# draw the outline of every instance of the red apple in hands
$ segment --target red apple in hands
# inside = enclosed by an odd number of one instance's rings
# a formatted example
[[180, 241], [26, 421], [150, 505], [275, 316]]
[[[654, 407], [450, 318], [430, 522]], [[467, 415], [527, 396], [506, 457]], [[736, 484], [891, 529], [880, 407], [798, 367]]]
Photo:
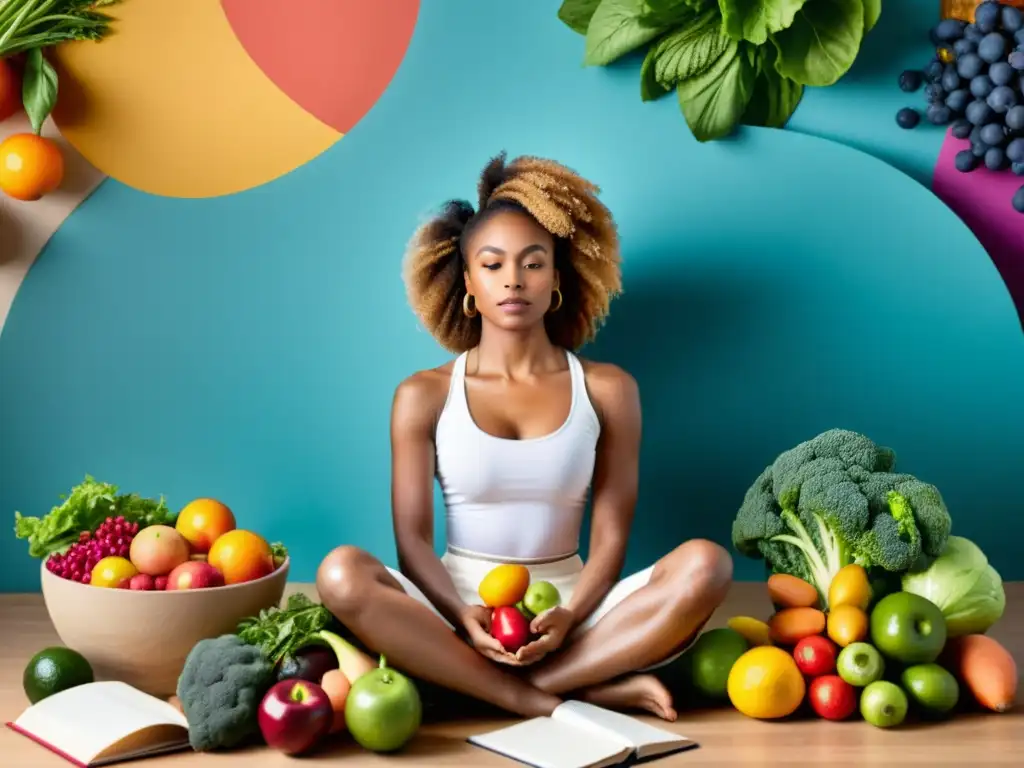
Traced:
[[311, 749], [327, 734], [334, 721], [334, 713], [329, 695], [316, 683], [300, 679], [287, 679], [277, 683], [268, 690], [261, 702], [258, 714], [258, 724], [262, 735], [268, 746], [288, 755], [298, 755]]
[[497, 639], [508, 652], [514, 653], [528, 642], [530, 637], [530, 623], [515, 605], [510, 606], [498, 606], [493, 609], [491, 621], [491, 635]]

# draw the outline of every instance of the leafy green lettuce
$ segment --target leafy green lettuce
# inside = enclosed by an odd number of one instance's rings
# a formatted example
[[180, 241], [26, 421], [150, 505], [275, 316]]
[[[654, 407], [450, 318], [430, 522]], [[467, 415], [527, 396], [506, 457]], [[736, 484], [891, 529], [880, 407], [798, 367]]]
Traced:
[[902, 590], [928, 599], [939, 607], [946, 619], [948, 636], [952, 637], [985, 632], [1001, 618], [1005, 610], [1006, 601], [1003, 583], [999, 573], [991, 566], [982, 550], [970, 540], [957, 536], [950, 536], [942, 554], [921, 569], [915, 569], [902, 576]]
[[831, 86], [849, 71], [859, 53], [864, 36], [876, 25], [881, 13], [881, 0], [563, 0], [557, 18], [585, 38], [584, 65], [604, 67], [646, 47], [640, 78], [640, 96], [645, 101], [656, 100], [675, 90], [683, 116], [699, 142], [725, 137], [742, 124], [783, 128], [801, 101], [805, 86]]
[[163, 498], [155, 499], [146, 498], [134, 493], [119, 493], [118, 486], [100, 482], [87, 475], [82, 483], [73, 487], [69, 494], [60, 497], [64, 500], [43, 517], [30, 517], [16, 511], [14, 530], [16, 538], [28, 541], [30, 556], [40, 558], [64, 549], [77, 541], [82, 530], [92, 532], [109, 516], [123, 516], [128, 522], [138, 522], [140, 527], [155, 524], [173, 524], [176, 517], [167, 506]]

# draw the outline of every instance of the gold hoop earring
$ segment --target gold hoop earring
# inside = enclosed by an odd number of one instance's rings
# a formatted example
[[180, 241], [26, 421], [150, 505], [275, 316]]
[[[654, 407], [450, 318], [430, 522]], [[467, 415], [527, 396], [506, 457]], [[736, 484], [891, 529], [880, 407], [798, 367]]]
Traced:
[[561, 292], [559, 288], [555, 288], [553, 292], [557, 299], [557, 303], [552, 306], [549, 310], [550, 312], [554, 312], [558, 310], [562, 304], [562, 296]]
[[471, 294], [465, 293], [462, 305], [463, 311], [466, 316], [471, 318], [476, 316], [477, 312], [475, 305], [471, 308], [470, 305], [470, 300], [473, 298]]

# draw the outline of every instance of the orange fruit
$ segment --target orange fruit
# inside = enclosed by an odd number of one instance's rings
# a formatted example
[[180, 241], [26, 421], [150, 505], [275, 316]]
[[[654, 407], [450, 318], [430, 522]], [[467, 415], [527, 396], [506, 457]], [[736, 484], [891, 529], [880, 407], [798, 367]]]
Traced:
[[234, 529], [216, 538], [207, 555], [207, 562], [222, 573], [226, 584], [240, 583], [260, 578], [272, 572], [275, 567], [271, 547], [265, 539], [256, 533], [241, 529]]
[[108, 556], [98, 561], [91, 572], [90, 584], [97, 587], [119, 588], [125, 586], [138, 571], [128, 558], [116, 556]]
[[64, 163], [62, 154], [56, 143], [50, 139], [31, 133], [17, 133], [9, 136], [0, 144], [0, 190], [14, 199], [25, 201], [34, 201], [57, 189], [63, 179]]
[[842, 604], [830, 610], [827, 620], [827, 634], [839, 647], [845, 647], [853, 643], [866, 640], [869, 633], [869, 618], [867, 613], [856, 605]]
[[806, 693], [806, 682], [792, 655], [781, 648], [765, 645], [750, 649], [736, 660], [729, 673], [727, 683], [728, 697], [735, 708], [744, 715], [757, 719], [774, 719], [786, 717], [795, 712], [802, 702]]
[[207, 498], [198, 498], [186, 504], [179, 513], [174, 527], [189, 543], [194, 553], [200, 554], [207, 553], [216, 539], [228, 532], [236, 528], [236, 519], [230, 508], [215, 499]]
[[478, 587], [478, 593], [486, 606], [491, 607], [516, 605], [524, 597], [530, 582], [530, 574], [526, 566], [518, 564], [503, 564], [495, 567], [482, 579]]
[[22, 108], [22, 94], [20, 76], [8, 58], [0, 58], [0, 123], [12, 116]]

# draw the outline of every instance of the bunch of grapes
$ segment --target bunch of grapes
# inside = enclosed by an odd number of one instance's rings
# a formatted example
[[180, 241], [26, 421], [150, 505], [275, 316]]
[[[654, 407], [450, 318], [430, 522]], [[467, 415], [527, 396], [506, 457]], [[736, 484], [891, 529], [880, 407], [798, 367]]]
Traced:
[[[932, 28], [930, 36], [936, 47], [936, 55], [923, 71], [909, 70], [901, 74], [898, 85], [906, 92], [915, 92], [924, 84], [927, 104], [925, 118], [934, 125], [951, 125], [951, 134], [959, 139], [969, 139], [971, 147], [956, 154], [955, 165], [960, 172], [970, 172], [982, 165], [993, 171], [1009, 171], [1024, 177], [1024, 13], [1017, 7], [993, 0], [987, 0], [977, 7], [973, 24], [956, 19], [945, 19]], [[919, 111], [906, 106], [897, 113], [897, 123], [904, 128], [915, 128], [920, 122]], [[1023, 185], [1011, 199], [1014, 209], [1024, 214], [1024, 189]]]
[[110, 556], [128, 557], [132, 540], [139, 529], [138, 522], [128, 522], [123, 516], [109, 517], [93, 532], [85, 531], [80, 533], [79, 540], [63, 553], [54, 553], [46, 560], [46, 568], [59, 577], [83, 583], [90, 583], [92, 570], [101, 559]]

